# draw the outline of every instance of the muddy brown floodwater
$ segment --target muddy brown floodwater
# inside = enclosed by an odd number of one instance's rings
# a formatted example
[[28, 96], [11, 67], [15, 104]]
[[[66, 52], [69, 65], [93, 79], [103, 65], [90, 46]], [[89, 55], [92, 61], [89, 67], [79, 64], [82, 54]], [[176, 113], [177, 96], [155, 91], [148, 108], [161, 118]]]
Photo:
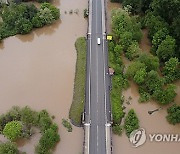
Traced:
[[[61, 137], [61, 141], [57, 146], [54, 153], [57, 154], [79, 154], [82, 152], [83, 138], [83, 132], [82, 128], [73, 127], [73, 132], [69, 134], [61, 124], [61, 118], [68, 118], [69, 109], [72, 102], [73, 91], [73, 87], [75, 72], [76, 53], [74, 45], [76, 39], [81, 36], [85, 36], [87, 27], [87, 22], [83, 17], [83, 10], [87, 8], [88, 0], [57, 0], [53, 2], [61, 11], [61, 21], [58, 21], [52, 25], [39, 29], [34, 30], [33, 32], [27, 35], [18, 35], [7, 39], [2, 43], [0, 45], [0, 97], [0, 113], [4, 113], [14, 105], [17, 105], [22, 107], [27, 105], [37, 110], [47, 109], [50, 114], [55, 116], [55, 121], [59, 126], [59, 130]], [[27, 152], [27, 154], [34, 154], [34, 145], [40, 137], [37, 135], [25, 144], [20, 142], [20, 150]], [[68, 13], [71, 9], [73, 10], [78, 9], [79, 11], [78, 15], [74, 13], [72, 15]], [[66, 10], [68, 14], [64, 14]]]
[[[166, 110], [168, 106], [164, 107], [163, 108], [163, 109], [151, 115], [149, 115], [147, 111], [156, 109], [160, 107], [156, 102], [151, 101], [147, 103], [138, 103], [139, 96], [138, 89], [137, 85], [135, 83], [131, 82], [130, 83], [130, 88], [123, 92], [123, 94], [125, 97], [125, 102], [127, 102], [130, 95], [132, 97], [131, 104], [129, 105], [125, 103], [124, 102], [124, 106], [126, 106], [126, 111], [127, 111], [132, 108], [135, 110], [140, 121], [140, 127], [144, 128], [146, 131], [147, 135], [155, 133], [168, 134], [180, 134], [180, 124], [174, 126], [169, 124], [166, 119], [167, 112]], [[180, 149], [179, 142], [151, 142], [147, 139], [145, 144], [137, 148], [133, 148], [125, 134], [124, 132], [121, 137], [117, 136], [118, 135], [113, 135], [113, 154], [167, 154], [179, 154]], [[151, 44], [148, 38], [147, 39], [148, 32], [147, 30], [143, 30], [143, 38], [140, 44], [141, 49], [144, 51], [149, 52], [150, 50]], [[110, 20], [110, 11], [114, 8], [118, 8], [122, 6], [116, 3], [112, 4], [113, 3], [108, 2], [108, 19], [107, 23], [111, 23]], [[175, 99], [175, 102], [180, 105], [180, 81], [174, 83], [177, 85], [177, 92], [178, 94]], [[123, 58], [123, 62], [124, 62], [127, 67], [130, 63], [124, 56]], [[111, 32], [111, 27], [109, 24], [108, 28], [108, 32]]]

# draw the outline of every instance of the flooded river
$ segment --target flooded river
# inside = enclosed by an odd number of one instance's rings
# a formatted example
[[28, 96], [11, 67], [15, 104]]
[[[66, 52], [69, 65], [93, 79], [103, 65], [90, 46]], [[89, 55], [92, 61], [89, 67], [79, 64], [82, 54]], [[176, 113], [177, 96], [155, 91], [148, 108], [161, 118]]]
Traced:
[[[74, 45], [76, 39], [80, 36], [85, 36], [87, 27], [87, 22], [83, 17], [83, 11], [87, 6], [88, 0], [57, 0], [53, 2], [61, 11], [61, 21], [58, 21], [52, 25], [39, 29], [34, 30], [33, 32], [27, 35], [18, 35], [7, 39], [2, 43], [0, 45], [0, 69], [1, 73], [0, 78], [0, 113], [3, 113], [14, 105], [22, 106], [22, 107], [27, 105], [36, 110], [47, 109], [49, 113], [55, 116], [55, 120], [58, 124], [60, 129], [59, 130], [61, 137], [61, 141], [55, 149], [55, 154], [79, 154], [82, 152], [83, 136], [83, 129], [73, 127], [73, 132], [69, 134], [61, 124], [61, 118], [67, 118], [70, 106], [72, 102], [73, 86], [75, 71], [76, 53]], [[21, 144], [20, 150], [26, 151], [29, 154], [33, 154], [34, 148], [34, 144], [39, 137], [34, 137], [30, 142], [25, 145]], [[79, 9], [79, 14], [69, 14], [70, 9], [74, 10]], [[64, 14], [66, 10], [67, 14]]]
[[[140, 127], [144, 128], [146, 131], [147, 135], [155, 133], [158, 134], [158, 133], [165, 134], [180, 134], [180, 124], [174, 126], [169, 124], [166, 119], [167, 112], [166, 110], [168, 106], [164, 107], [163, 108], [163, 109], [151, 115], [148, 114], [148, 110], [149, 111], [156, 109], [160, 107], [157, 103], [152, 101], [147, 103], [138, 103], [139, 96], [138, 89], [137, 85], [132, 82], [130, 82], [130, 88], [122, 93], [125, 97], [125, 102], [127, 102], [130, 95], [132, 98], [131, 102], [130, 100], [130, 105], [124, 103], [125, 108], [126, 106], [126, 111], [129, 111], [129, 109], [133, 108], [137, 114], [138, 117], [140, 121]], [[145, 144], [137, 148], [132, 147], [130, 143], [128, 138], [126, 136], [124, 132], [121, 137], [117, 136], [118, 135], [113, 135], [113, 154], [167, 154], [179, 154], [180, 148], [180, 142], [151, 142], [147, 139]], [[144, 51], [149, 52], [150, 50], [150, 46], [151, 44], [148, 38], [147, 39], [148, 32], [147, 30], [143, 30], [143, 38], [140, 44], [140, 48]], [[113, 8], [117, 8], [121, 7], [121, 5], [116, 3], [112, 4], [113, 3], [108, 2], [108, 19], [107, 23], [111, 23], [110, 20], [110, 12]], [[175, 83], [177, 86], [177, 92], [178, 94], [175, 99], [175, 102], [179, 104], [180, 106], [180, 81], [179, 81]], [[124, 56], [123, 58], [123, 62], [124, 62], [127, 67], [130, 63]], [[111, 32], [111, 27], [112, 26], [108, 25], [108, 32]]]

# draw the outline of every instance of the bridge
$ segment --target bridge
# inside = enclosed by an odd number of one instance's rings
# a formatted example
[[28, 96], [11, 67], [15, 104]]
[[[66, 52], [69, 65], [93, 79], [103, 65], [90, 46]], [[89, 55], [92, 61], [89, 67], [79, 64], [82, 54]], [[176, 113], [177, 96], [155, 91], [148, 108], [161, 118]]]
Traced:
[[[84, 154], [112, 154], [111, 133], [111, 111], [109, 94], [110, 80], [108, 64], [108, 52], [106, 36], [106, 25], [105, 0], [89, 0], [89, 11], [87, 41], [87, 47], [86, 80], [86, 93], [84, 113]], [[97, 38], [100, 38], [100, 44], [98, 44]]]

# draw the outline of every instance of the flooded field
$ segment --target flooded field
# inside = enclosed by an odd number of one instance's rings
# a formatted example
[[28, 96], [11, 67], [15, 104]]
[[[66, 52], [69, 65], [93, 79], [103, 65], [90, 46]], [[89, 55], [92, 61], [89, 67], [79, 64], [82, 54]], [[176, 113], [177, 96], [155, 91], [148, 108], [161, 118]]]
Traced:
[[[143, 104], [138, 103], [139, 94], [138, 93], [138, 89], [136, 85], [132, 82], [130, 84], [130, 88], [126, 91], [124, 91], [123, 95], [125, 96], [125, 100], [129, 100], [128, 99], [130, 95], [132, 98], [130, 106], [125, 103], [123, 105], [127, 107], [126, 110], [127, 111], [132, 108], [135, 110], [140, 121], [140, 127], [144, 128], [146, 131], [146, 135], [153, 134], [159, 134], [157, 133], [164, 134], [179, 134], [180, 132], [180, 125], [176, 125], [174, 126], [169, 124], [166, 119], [165, 117], [167, 114], [166, 108], [169, 106], [163, 107], [163, 109], [151, 115], [148, 114], [148, 110], [149, 111], [156, 109], [160, 107], [157, 103], [152, 101], [147, 103], [141, 103]], [[179, 146], [179, 142], [150, 142], [148, 138], [145, 144], [140, 147], [136, 148], [132, 147], [128, 139], [125, 134], [124, 132], [121, 137], [114, 135], [113, 136], [113, 142], [114, 150], [113, 154], [125, 153], [130, 154], [171, 154], [169, 153], [175, 154], [179, 154], [180, 147]], [[179, 105], [180, 93], [180, 81], [179, 81], [175, 84], [178, 86], [177, 91], [178, 94], [175, 100]]]
[[[68, 118], [69, 109], [72, 102], [73, 89], [74, 75], [75, 71], [76, 53], [74, 45], [76, 39], [80, 36], [85, 36], [87, 27], [87, 22], [83, 17], [83, 11], [87, 6], [88, 0], [57, 0], [53, 2], [61, 11], [61, 21], [58, 21], [52, 25], [39, 29], [34, 30], [32, 33], [23, 36], [19, 35], [6, 39], [0, 45], [0, 68], [1, 72], [0, 79], [0, 113], [4, 113], [14, 105], [23, 106], [27, 105], [36, 110], [47, 109], [49, 113], [55, 116], [55, 121], [59, 126], [59, 130], [61, 137], [61, 141], [55, 149], [55, 154], [78, 154], [82, 152], [83, 136], [83, 129], [73, 127], [73, 132], [69, 134], [61, 124], [61, 118]], [[27, 143], [26, 142], [20, 143], [20, 150], [27, 152], [27, 154], [32, 154], [34, 150], [34, 146], [39, 138], [38, 134]], [[69, 14], [70, 9], [74, 10], [78, 9], [77, 13]]]
[[[123, 92], [123, 94], [125, 97], [125, 102], [127, 102], [130, 95], [132, 98], [131, 102], [130, 100], [130, 105], [124, 103], [125, 109], [127, 111], [132, 108], [135, 110], [140, 121], [140, 127], [144, 128], [146, 131], [147, 135], [155, 133], [158, 134], [158, 133], [165, 134], [180, 134], [180, 124], [174, 126], [169, 124], [165, 118], [167, 114], [167, 110], [166, 110], [168, 106], [163, 106], [163, 109], [151, 115], [148, 114], [148, 110], [149, 111], [156, 109], [160, 107], [157, 103], [157, 102], [152, 101], [145, 103], [138, 103], [139, 96], [138, 89], [137, 85], [135, 83], [131, 82], [130, 83], [130, 88]], [[123, 135], [120, 137], [116, 135], [113, 135], [113, 154], [167, 154], [179, 154], [180, 149], [179, 142], [151, 142], [147, 139], [145, 144], [140, 147], [136, 148], [133, 148], [129, 142], [129, 140], [126, 136], [124, 132]], [[148, 32], [147, 30], [143, 30], [143, 38], [140, 44], [140, 48], [144, 51], [149, 52], [151, 47], [151, 44], [148, 38], [147, 39]], [[121, 7], [120, 4], [115, 3], [113, 4], [109, 2], [108, 3], [108, 19], [107, 23], [111, 23], [110, 20], [110, 11], [114, 8], [115, 8]], [[179, 81], [175, 83], [177, 86], [177, 91], [178, 95], [176, 96], [175, 101], [176, 103], [180, 104], [179, 99], [180, 101], [180, 81]], [[123, 61], [126, 66], [130, 65], [130, 61], [123, 57]], [[111, 26], [108, 26], [108, 32], [111, 32]]]

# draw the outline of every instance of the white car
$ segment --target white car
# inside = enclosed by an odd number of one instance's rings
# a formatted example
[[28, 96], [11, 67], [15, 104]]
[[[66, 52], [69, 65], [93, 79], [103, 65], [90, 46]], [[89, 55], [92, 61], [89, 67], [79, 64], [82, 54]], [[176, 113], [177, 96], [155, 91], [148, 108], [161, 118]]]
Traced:
[[100, 38], [97, 38], [97, 43], [99, 46], [101, 42], [99, 41], [101, 41]]

